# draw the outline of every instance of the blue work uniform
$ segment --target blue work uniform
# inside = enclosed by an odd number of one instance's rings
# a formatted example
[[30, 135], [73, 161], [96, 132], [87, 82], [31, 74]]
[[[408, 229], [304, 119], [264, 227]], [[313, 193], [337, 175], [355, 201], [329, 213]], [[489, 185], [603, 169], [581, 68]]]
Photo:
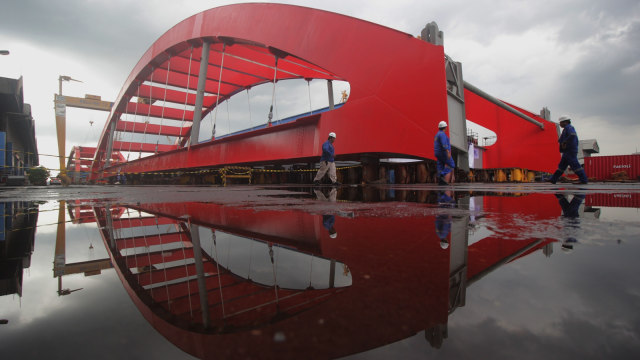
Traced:
[[330, 141], [328, 139], [322, 146], [322, 154], [320, 160], [321, 161], [334, 162], [334, 148]]
[[435, 223], [435, 228], [437, 236], [442, 240], [446, 240], [451, 232], [452, 223], [452, 219], [450, 215], [442, 214], [436, 216]]
[[323, 225], [329, 232], [334, 227], [335, 221], [335, 216], [333, 215], [323, 215]]
[[559, 150], [561, 154], [561, 159], [557, 169], [550, 179], [550, 180], [554, 184], [569, 166], [583, 183], [587, 183], [588, 179], [584, 170], [580, 164], [577, 157], [579, 140], [575, 129], [571, 124], [567, 124], [564, 128], [558, 140], [559, 146]]
[[562, 209], [562, 216], [569, 218], [579, 218], [579, 209], [582, 203], [585, 198], [585, 195], [579, 194], [575, 194], [571, 202], [569, 202], [565, 196], [560, 194], [556, 194], [556, 196]]
[[455, 168], [455, 164], [452, 158], [449, 158], [447, 152], [451, 150], [449, 139], [445, 132], [443, 130], [439, 130], [434, 139], [434, 154], [436, 158], [437, 162], [437, 170], [440, 177], [444, 176], [449, 173]]

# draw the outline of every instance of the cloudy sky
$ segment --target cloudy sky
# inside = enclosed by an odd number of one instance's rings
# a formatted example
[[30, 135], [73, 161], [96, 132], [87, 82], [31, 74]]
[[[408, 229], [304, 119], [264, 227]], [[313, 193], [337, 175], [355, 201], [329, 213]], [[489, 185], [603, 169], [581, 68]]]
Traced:
[[[444, 34], [446, 54], [463, 64], [464, 79], [499, 98], [536, 113], [544, 106], [548, 107], [554, 120], [565, 113], [570, 115], [581, 139], [597, 138], [602, 155], [630, 154], [640, 149], [640, 5], [637, 0], [485, 0], [467, 1], [403, 0], [321, 1], [300, 0], [279, 2], [319, 8], [363, 19], [415, 35], [429, 22], [436, 21]], [[11, 51], [9, 56], [0, 56], [0, 76], [15, 78], [24, 76], [25, 101], [31, 104], [36, 126], [41, 164], [54, 169], [58, 167], [57, 159], [43, 155], [57, 153], [52, 95], [58, 91], [58, 75], [68, 75], [83, 82], [63, 83], [63, 94], [82, 97], [86, 93], [100, 95], [105, 100], [113, 101], [129, 73], [140, 57], [159, 36], [185, 18], [210, 8], [244, 1], [166, 0], [140, 1], [118, 0], [8, 0], [0, 8], [0, 49]], [[107, 113], [69, 108], [67, 119], [67, 155], [72, 145], [95, 145], [106, 119]], [[313, 100], [314, 107], [324, 106]]]

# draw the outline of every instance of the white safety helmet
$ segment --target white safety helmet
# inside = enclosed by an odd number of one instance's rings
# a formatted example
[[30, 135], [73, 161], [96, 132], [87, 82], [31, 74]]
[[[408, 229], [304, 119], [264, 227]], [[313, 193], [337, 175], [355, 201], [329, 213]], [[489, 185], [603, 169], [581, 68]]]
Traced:
[[440, 121], [438, 125], [439, 130], [440, 129], [445, 128], [448, 126], [446, 122], [444, 121]]
[[571, 118], [567, 115], [562, 115], [564, 116], [560, 116], [560, 119], [559, 117], [558, 122], [567, 121], [571, 121]]
[[336, 133], [334, 132], [330, 132], [329, 135], [329, 137], [336, 138]]

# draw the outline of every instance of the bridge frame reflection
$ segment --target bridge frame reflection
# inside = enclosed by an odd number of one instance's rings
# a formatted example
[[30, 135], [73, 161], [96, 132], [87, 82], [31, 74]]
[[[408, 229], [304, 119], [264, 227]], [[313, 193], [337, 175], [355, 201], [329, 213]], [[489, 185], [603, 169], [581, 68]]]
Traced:
[[[407, 338], [421, 332], [433, 347], [439, 348], [448, 334], [448, 316], [466, 303], [466, 288], [503, 264], [543, 248], [548, 256], [551, 239], [508, 240], [494, 234], [470, 242], [473, 214], [473, 199], [479, 202], [478, 206], [498, 206], [506, 211], [526, 204], [539, 218], [558, 217], [559, 211], [554, 197], [535, 195], [511, 198], [455, 196], [450, 194], [450, 203], [440, 201], [429, 217], [423, 214], [403, 216], [337, 215], [334, 222], [340, 236], [334, 237], [323, 224], [323, 216], [299, 210], [257, 210], [247, 207], [196, 202], [178, 203], [156, 203], [124, 207], [108, 205], [94, 209], [105, 244], [127, 291], [148, 321], [162, 334], [186, 352], [199, 357], [210, 356], [221, 348], [248, 351], [255, 356], [264, 356], [247, 347], [282, 351], [294, 357], [298, 350], [308, 353], [310, 345], [319, 357], [335, 357], [364, 351]], [[324, 289], [315, 285], [295, 290], [282, 284], [283, 273], [258, 273], [224, 260], [230, 244], [242, 249], [234, 253], [256, 254], [247, 250], [252, 246], [262, 247], [266, 263], [277, 264], [284, 250], [308, 255], [312, 259], [325, 259], [328, 263], [328, 282]], [[242, 280], [243, 292], [231, 300], [223, 294], [229, 286], [236, 286], [231, 279]], [[192, 259], [187, 271], [159, 265], [163, 261], [182, 261]], [[122, 230], [143, 229], [156, 231], [123, 236]], [[281, 343], [273, 340], [281, 337], [298, 340]], [[341, 277], [346, 271], [353, 282], [345, 283]], [[181, 242], [180, 247], [168, 248], [171, 241]], [[113, 216], [113, 211], [121, 211], [125, 216]], [[256, 257], [246, 256], [247, 262], [255, 261]], [[212, 245], [216, 251], [202, 250]], [[242, 307], [233, 303], [241, 298]], [[174, 290], [182, 296], [171, 297]], [[315, 339], [313, 346], [307, 339]], [[252, 291], [262, 287], [263, 292]]]

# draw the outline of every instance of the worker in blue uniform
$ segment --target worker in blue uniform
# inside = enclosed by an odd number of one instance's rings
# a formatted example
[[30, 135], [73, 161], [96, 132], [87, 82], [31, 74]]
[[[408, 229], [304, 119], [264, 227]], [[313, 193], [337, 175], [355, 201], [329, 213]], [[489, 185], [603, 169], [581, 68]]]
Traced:
[[579, 140], [575, 129], [571, 124], [571, 120], [569, 116], [561, 116], [559, 119], [560, 126], [563, 130], [558, 140], [559, 146], [559, 150], [561, 154], [561, 159], [558, 168], [548, 181], [555, 184], [565, 171], [569, 166], [579, 178], [580, 184], [588, 184], [588, 179], [586, 173], [580, 164], [577, 157]]
[[446, 121], [441, 121], [438, 126], [439, 130], [434, 139], [434, 152], [437, 162], [437, 167], [438, 185], [446, 185], [455, 181], [454, 171], [455, 167], [455, 164], [452, 158], [450, 142], [448, 137], [445, 132], [447, 125]]
[[320, 167], [314, 179], [314, 185], [320, 185], [320, 182], [326, 173], [328, 173], [330, 180], [333, 185], [341, 185], [337, 180], [335, 163], [334, 156], [334, 148], [333, 144], [336, 138], [336, 134], [334, 132], [330, 132], [327, 140], [322, 146], [322, 154], [320, 160]]

